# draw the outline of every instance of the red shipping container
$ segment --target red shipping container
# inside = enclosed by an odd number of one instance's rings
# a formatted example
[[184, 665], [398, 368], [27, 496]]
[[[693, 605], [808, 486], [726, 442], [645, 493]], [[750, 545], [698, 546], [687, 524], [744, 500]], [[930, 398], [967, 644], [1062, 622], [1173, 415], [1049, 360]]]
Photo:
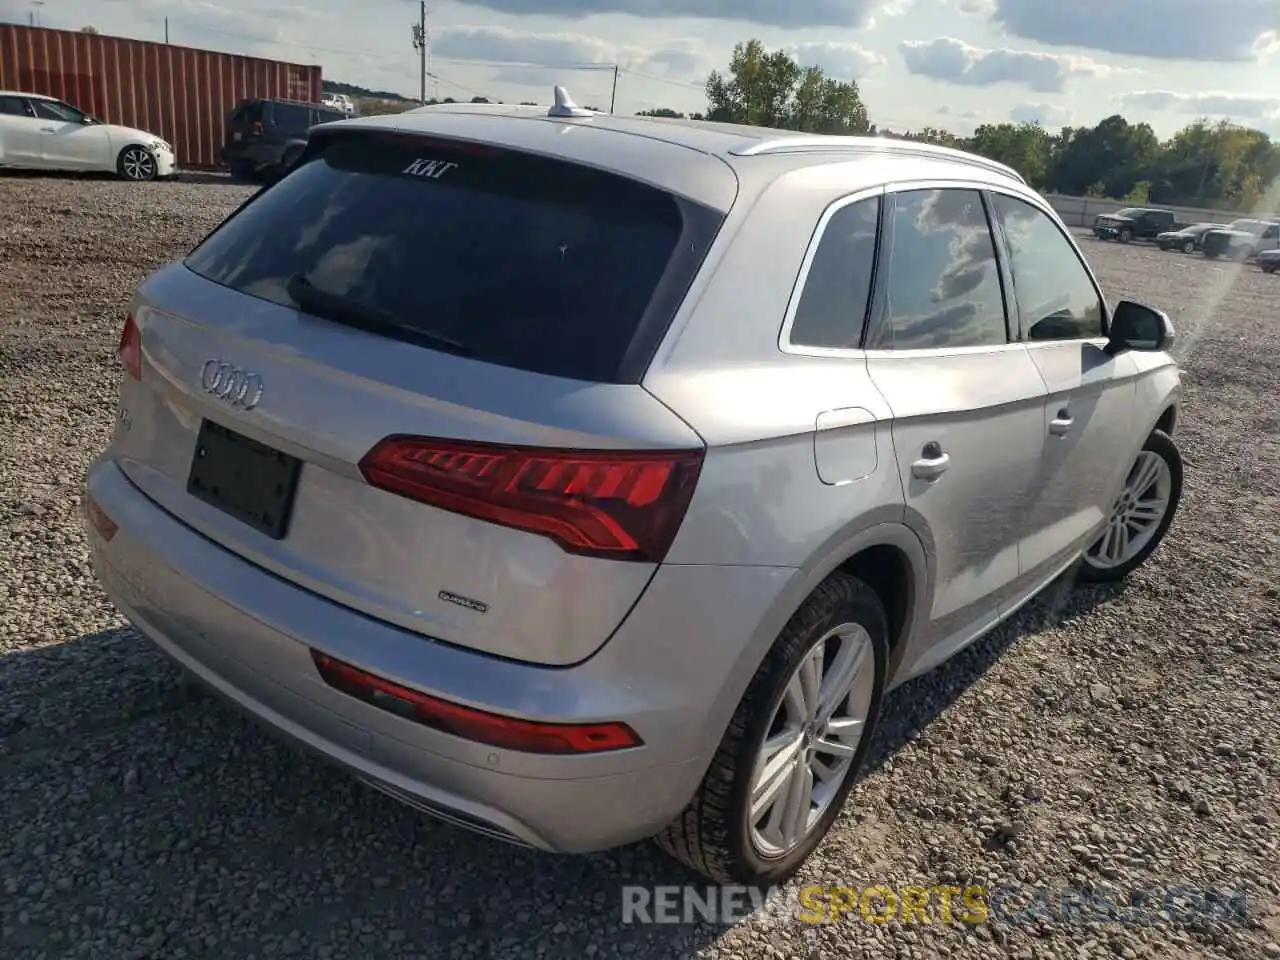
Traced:
[[214, 169], [221, 165], [218, 154], [223, 143], [225, 121], [240, 99], [264, 97], [318, 102], [321, 95], [321, 68], [154, 42], [0, 23], [0, 90], [36, 93], [60, 98], [106, 122], [142, 129], [159, 136], [175, 146], [179, 169]]

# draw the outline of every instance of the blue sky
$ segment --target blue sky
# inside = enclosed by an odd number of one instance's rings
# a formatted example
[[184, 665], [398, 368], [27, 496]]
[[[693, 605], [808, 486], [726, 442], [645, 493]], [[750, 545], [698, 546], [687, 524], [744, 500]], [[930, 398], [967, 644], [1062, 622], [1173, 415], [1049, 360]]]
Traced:
[[[1039, 120], [1049, 127], [1095, 122], [1114, 112], [1150, 122], [1165, 136], [1199, 116], [1225, 117], [1280, 134], [1280, 0], [900, 0], [486, 0], [482, 3], [429, 3], [433, 85], [439, 97], [548, 101], [553, 84], [563, 83], [581, 103], [607, 110], [618, 63], [617, 111], [630, 113], [662, 105], [690, 112], [704, 107], [703, 84], [709, 70], [724, 67], [735, 42], [755, 37], [839, 78], [857, 78], [874, 123], [897, 129], [933, 125], [965, 134], [982, 121]], [[90, 24], [104, 33], [161, 41], [167, 14], [172, 42], [324, 66], [325, 77], [416, 95], [419, 77], [410, 32], [417, 15], [417, 0], [256, 4], [243, 0], [52, 0], [38, 7], [27, 0], [0, 0], [0, 20], [27, 22], [36, 11], [43, 25], [74, 29]]]

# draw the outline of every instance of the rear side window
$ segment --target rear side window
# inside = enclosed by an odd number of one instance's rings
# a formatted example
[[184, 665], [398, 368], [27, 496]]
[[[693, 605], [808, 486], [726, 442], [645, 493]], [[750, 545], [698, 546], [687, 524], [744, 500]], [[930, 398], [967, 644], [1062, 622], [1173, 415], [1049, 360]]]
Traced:
[[970, 189], [905, 190], [886, 199], [886, 229], [881, 256], [886, 274], [881, 317], [869, 347], [877, 349], [919, 349], [996, 346], [1008, 343], [1006, 311], [993, 238], [980, 193]]
[[[253, 296], [402, 339], [507, 367], [595, 382], [636, 382], [635, 354], [657, 346], [723, 217], [658, 189], [605, 172], [528, 154], [395, 135], [331, 137], [319, 154], [241, 208], [188, 257], [186, 266], [207, 279]], [[308, 295], [295, 299], [298, 277], [306, 279]]]
[[317, 108], [310, 111], [309, 125], [313, 125], [346, 119], [345, 113]]
[[303, 105], [282, 103], [273, 103], [272, 108], [272, 122], [275, 127], [283, 131], [301, 131], [307, 129], [311, 124], [311, 109]]
[[30, 117], [33, 115], [25, 99], [23, 98], [11, 96], [0, 96], [0, 114], [5, 116]]
[[856, 348], [860, 345], [871, 286], [881, 202], [879, 196], [845, 204], [832, 214], [822, 232], [807, 274], [790, 333], [790, 344], [797, 346], [827, 348]]

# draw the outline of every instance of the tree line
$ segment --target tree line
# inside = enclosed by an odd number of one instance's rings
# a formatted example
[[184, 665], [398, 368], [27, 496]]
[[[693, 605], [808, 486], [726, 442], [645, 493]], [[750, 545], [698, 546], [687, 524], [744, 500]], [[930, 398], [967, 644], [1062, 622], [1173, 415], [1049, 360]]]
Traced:
[[[804, 67], [785, 50], [768, 51], [758, 39], [736, 44], [727, 72], [713, 71], [706, 82], [707, 110], [690, 118], [832, 134], [876, 134], [939, 144], [977, 153], [1015, 168], [1038, 190], [1081, 196], [1106, 197], [1130, 203], [1254, 210], [1278, 199], [1267, 194], [1280, 176], [1280, 146], [1262, 131], [1224, 121], [1197, 120], [1163, 141], [1147, 122], [1131, 123], [1118, 113], [1093, 126], [1067, 126], [1054, 133], [1035, 123], [982, 124], [967, 138], [935, 127], [903, 131], [879, 128], [871, 122], [856, 81], [833, 81], [817, 66]], [[642, 115], [682, 117], [677, 111], [659, 107]]]

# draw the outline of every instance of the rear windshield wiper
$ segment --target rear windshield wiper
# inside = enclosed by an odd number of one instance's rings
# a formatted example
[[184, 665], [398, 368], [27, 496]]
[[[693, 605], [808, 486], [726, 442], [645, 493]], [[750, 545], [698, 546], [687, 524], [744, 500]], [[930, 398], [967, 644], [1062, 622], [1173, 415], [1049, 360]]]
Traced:
[[386, 312], [354, 301], [342, 295], [327, 291], [316, 286], [303, 274], [296, 274], [287, 281], [286, 292], [301, 309], [327, 320], [375, 333], [383, 334], [418, 345], [443, 349], [461, 355], [470, 355], [472, 351], [465, 344], [444, 335], [405, 324]]

